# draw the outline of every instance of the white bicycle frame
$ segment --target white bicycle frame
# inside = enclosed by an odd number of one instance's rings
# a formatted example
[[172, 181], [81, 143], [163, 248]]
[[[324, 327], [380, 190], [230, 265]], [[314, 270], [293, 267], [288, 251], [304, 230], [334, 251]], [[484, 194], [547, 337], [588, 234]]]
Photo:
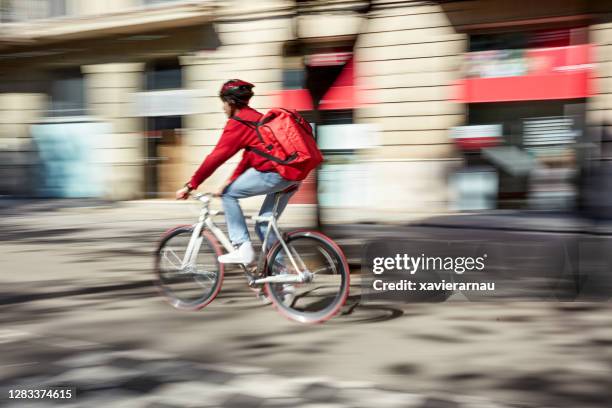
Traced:
[[[305, 282], [307, 275], [307, 269], [303, 261], [295, 251], [292, 252], [283, 238], [282, 234], [277, 224], [277, 209], [282, 193], [277, 193], [275, 204], [273, 208], [271, 216], [255, 216], [247, 217], [256, 223], [267, 222], [268, 226], [265, 233], [260, 256], [266, 256], [266, 249], [270, 234], [273, 231], [276, 235], [283, 250], [287, 256], [297, 274], [291, 274], [270, 276], [254, 280], [252, 284], [259, 285], [266, 283], [300, 283]], [[183, 270], [188, 267], [194, 265], [203, 240], [202, 231], [206, 228], [211, 231], [227, 252], [232, 252], [234, 248], [224, 232], [214, 224], [212, 217], [223, 213], [221, 211], [213, 210], [209, 210], [209, 206], [211, 198], [211, 194], [197, 194], [192, 197], [203, 204], [197, 224], [193, 224], [193, 231], [191, 236], [183, 259], [181, 263], [181, 269]], [[302, 267], [298, 267], [298, 261]]]

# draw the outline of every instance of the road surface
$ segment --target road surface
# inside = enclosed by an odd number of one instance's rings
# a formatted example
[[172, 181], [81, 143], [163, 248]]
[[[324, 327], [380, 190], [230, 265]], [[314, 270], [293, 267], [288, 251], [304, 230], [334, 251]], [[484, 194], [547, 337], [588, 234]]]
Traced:
[[[0, 225], [0, 308], [0, 378], [3, 402], [21, 407], [24, 402], [6, 399], [8, 388], [33, 388], [61, 384], [77, 386], [77, 399], [59, 404], [67, 406], [165, 406], [222, 406], [431, 407], [603, 407], [612, 405], [612, 308], [606, 303], [548, 303], [526, 302], [471, 303], [454, 298], [444, 303], [395, 306], [361, 305], [354, 295], [341, 315], [324, 325], [304, 326], [285, 320], [270, 307], [259, 304], [239, 274], [229, 274], [219, 297], [201, 312], [178, 312], [162, 301], [150, 283], [151, 253], [160, 232], [176, 224], [190, 223], [195, 214], [185, 206], [125, 205], [59, 206], [35, 203], [2, 206]], [[358, 239], [351, 239], [345, 245], [358, 245]], [[48, 400], [31, 406], [48, 406]]]

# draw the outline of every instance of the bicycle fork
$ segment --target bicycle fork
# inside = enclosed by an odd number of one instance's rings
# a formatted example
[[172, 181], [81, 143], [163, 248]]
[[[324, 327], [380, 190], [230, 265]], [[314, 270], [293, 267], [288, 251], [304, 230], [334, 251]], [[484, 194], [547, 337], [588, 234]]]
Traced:
[[182, 271], [190, 265], [195, 265], [197, 255], [201, 246], [203, 239], [202, 232], [203, 226], [203, 222], [199, 222], [194, 225], [193, 231], [186, 250], [181, 266]]
[[196, 265], [197, 256], [200, 250], [204, 238], [202, 234], [204, 226], [208, 228], [222, 244], [228, 252], [234, 249], [229, 241], [217, 226], [212, 221], [210, 218], [205, 218], [201, 216], [198, 222], [193, 227], [193, 231], [188, 244], [185, 255], [182, 261], [181, 269], [183, 269], [190, 265]]

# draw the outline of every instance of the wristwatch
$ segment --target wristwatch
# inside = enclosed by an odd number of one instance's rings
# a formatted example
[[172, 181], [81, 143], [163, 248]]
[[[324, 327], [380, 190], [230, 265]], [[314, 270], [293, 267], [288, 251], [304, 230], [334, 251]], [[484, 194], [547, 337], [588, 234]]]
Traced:
[[184, 184], [184, 188], [185, 186], [188, 190], [188, 192], [190, 192], [194, 190], [194, 189], [190, 183], [191, 182], [188, 182]]

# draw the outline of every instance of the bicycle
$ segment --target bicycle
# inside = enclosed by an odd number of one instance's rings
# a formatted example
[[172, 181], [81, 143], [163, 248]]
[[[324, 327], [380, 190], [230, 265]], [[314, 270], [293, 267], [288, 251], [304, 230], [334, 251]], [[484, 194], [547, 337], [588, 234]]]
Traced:
[[[252, 216], [247, 218], [257, 223], [268, 223], [257, 262], [250, 266], [240, 265], [246, 276], [249, 287], [257, 289], [263, 287], [265, 294], [278, 311], [289, 319], [303, 323], [316, 323], [326, 321], [336, 314], [345, 303], [349, 293], [350, 275], [346, 259], [342, 251], [334, 241], [318, 231], [300, 230], [282, 233], [277, 224], [277, 208], [282, 194], [289, 193], [298, 186], [292, 186], [275, 194], [275, 203], [271, 216]], [[224, 213], [209, 208], [213, 194], [202, 193], [191, 196], [202, 204], [197, 224], [182, 225], [166, 231], [162, 236], [155, 254], [156, 285], [162, 294], [176, 309], [200, 310], [213, 301], [221, 289], [225, 272], [225, 266], [217, 261], [217, 257], [234, 249], [230, 241], [221, 229], [214, 224], [213, 217]], [[271, 233], [275, 234], [277, 241], [266, 251]]]

